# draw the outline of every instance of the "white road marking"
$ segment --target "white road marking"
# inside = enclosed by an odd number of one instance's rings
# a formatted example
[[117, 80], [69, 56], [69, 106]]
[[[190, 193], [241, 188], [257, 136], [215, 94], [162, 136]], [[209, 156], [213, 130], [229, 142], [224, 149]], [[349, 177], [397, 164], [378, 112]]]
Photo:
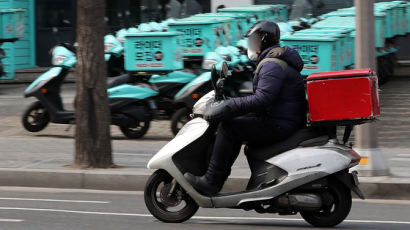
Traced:
[[120, 213], [106, 212], [102, 212], [82, 211], [70, 210], [54, 209], [50, 209], [30, 208], [10, 207], [0, 207], [0, 210], [14, 210], [33, 211], [53, 212], [71, 213], [84, 214], [103, 215], [108, 215], [125, 216], [129, 216], [146, 217], [150, 217], [153, 216], [149, 214], [145, 214], [125, 213]]
[[103, 204], [107, 204], [112, 202], [110, 201], [95, 201], [77, 200], [69, 200], [51, 199], [44, 199], [26, 198], [20, 198], [0, 197], [0, 200], [6, 200], [23, 201], [37, 201], [52, 202], [56, 202], [73, 203], [86, 203]]
[[4, 95], [6, 96], [0, 96], [0, 99], [22, 99], [25, 97], [23, 95], [19, 96], [10, 96]]
[[30, 187], [8, 186], [0, 186], [0, 192], [21, 192], [42, 193], [50, 193], [54, 194], [63, 193], [72, 193], [99, 194], [106, 194], [125, 195], [144, 195], [143, 191], [126, 191], [104, 190], [82, 189], [76, 189], [54, 188], [48, 188]]
[[390, 159], [392, 161], [410, 161], [410, 158], [405, 158], [395, 157]]
[[25, 220], [19, 219], [0, 219], [0, 222], [22, 222]]
[[122, 152], [116, 153], [115, 151], [114, 155], [119, 155], [134, 156], [144, 156], [151, 157], [155, 154], [146, 154], [130, 153], [120, 153]]
[[379, 204], [385, 204], [402, 205], [410, 205], [410, 200], [393, 200], [375, 199], [367, 199], [363, 200], [359, 199], [353, 199], [352, 198], [353, 202], [362, 203]]
[[[0, 186], [0, 192], [20, 192], [43, 193], [50, 193], [54, 194], [65, 193], [70, 193], [101, 194], [124, 195], [140, 196], [144, 195], [144, 191], [126, 191], [104, 190], [82, 189], [76, 189], [54, 188], [49, 188], [29, 187], [7, 186]], [[410, 200], [403, 200], [381, 199], [367, 199], [363, 200], [359, 199], [352, 199], [354, 203], [360, 203], [383, 204], [406, 205], [410, 205]]]
[[410, 158], [410, 154], [398, 154], [395, 156], [400, 157]]
[[[0, 210], [14, 210], [31, 211], [54, 212], [71, 213], [82, 214], [101, 215], [124, 216], [147, 217], [153, 217], [149, 214], [125, 213], [105, 212], [81, 211], [72, 210], [52, 209], [28, 208], [14, 207], [0, 207]], [[215, 217], [207, 216], [195, 216], [191, 219], [206, 220], [252, 220], [275, 221], [304, 221], [303, 219], [297, 218], [276, 218], [254, 217], [230, 217], [226, 216], [226, 217], [219, 216]], [[344, 222], [351, 223], [368, 223], [391, 224], [403, 224], [410, 225], [410, 222], [405, 221], [373, 220], [344, 220]]]

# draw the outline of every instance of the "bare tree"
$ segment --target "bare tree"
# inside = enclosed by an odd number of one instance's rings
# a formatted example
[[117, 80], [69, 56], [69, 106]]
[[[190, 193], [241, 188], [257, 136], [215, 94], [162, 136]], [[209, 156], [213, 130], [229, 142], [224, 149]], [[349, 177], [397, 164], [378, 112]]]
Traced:
[[77, 43], [78, 41], [77, 56], [78, 62], [76, 66], [76, 73], [77, 93], [75, 101], [76, 115], [75, 146], [75, 166], [83, 168], [102, 168], [113, 167], [112, 151], [110, 135], [110, 113], [108, 105], [105, 61], [104, 60], [104, 43], [103, 39], [105, 31], [105, 25], [104, 21], [105, 13], [105, 0], [77, 0]]

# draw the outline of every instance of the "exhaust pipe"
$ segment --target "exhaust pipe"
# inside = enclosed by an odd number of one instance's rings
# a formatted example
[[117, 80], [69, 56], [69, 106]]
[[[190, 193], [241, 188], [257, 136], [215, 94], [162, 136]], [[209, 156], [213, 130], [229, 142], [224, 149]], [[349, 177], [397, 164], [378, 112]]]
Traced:
[[282, 208], [287, 210], [302, 211], [312, 211], [320, 209], [322, 206], [322, 200], [320, 196], [315, 194], [302, 193], [299, 193], [295, 194], [285, 194], [279, 197], [273, 201], [273, 205], [278, 208]]

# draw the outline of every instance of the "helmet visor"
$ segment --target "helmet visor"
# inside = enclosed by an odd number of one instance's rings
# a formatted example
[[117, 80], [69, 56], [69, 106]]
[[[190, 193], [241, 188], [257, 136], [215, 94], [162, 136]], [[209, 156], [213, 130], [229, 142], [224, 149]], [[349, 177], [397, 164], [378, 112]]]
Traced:
[[249, 37], [247, 41], [248, 45], [248, 49], [256, 51], [259, 51], [261, 46], [262, 39], [261, 38], [258, 34], [255, 33], [250, 36]]

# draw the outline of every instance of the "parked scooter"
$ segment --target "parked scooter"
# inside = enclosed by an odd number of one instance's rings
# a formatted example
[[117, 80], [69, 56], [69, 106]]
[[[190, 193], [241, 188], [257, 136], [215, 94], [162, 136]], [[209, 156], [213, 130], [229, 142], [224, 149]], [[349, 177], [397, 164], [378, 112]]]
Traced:
[[[221, 69], [223, 62], [227, 61], [229, 67], [233, 72], [232, 77], [228, 78], [225, 84], [225, 94], [231, 97], [247, 96], [253, 93], [252, 84], [252, 77], [254, 68], [247, 56], [242, 53], [239, 48], [231, 46], [229, 47], [219, 47], [213, 52], [209, 52], [205, 55], [202, 66], [202, 70], [211, 70], [212, 65], [217, 65], [216, 69]], [[193, 80], [186, 85], [175, 95], [174, 106], [177, 110], [173, 115], [171, 119], [171, 129], [174, 135], [177, 135], [178, 131], [191, 119], [190, 116], [193, 106], [198, 100], [212, 89], [211, 80], [211, 72], [205, 72]]]
[[245, 151], [251, 171], [251, 176], [246, 190], [232, 193], [220, 193], [216, 196], [210, 197], [203, 195], [194, 189], [183, 176], [187, 172], [197, 175], [203, 175], [208, 167], [208, 163], [215, 139], [215, 135], [218, 124], [208, 122], [202, 118], [206, 104], [216, 102], [225, 97], [223, 87], [228, 71], [226, 63], [222, 70], [219, 78], [214, 67], [212, 71], [212, 85], [215, 90], [202, 97], [195, 105], [193, 111], [196, 118], [186, 124], [180, 131], [177, 136], [161, 149], [148, 163], [148, 168], [156, 170], [147, 181], [144, 194], [146, 206], [153, 216], [164, 222], [182, 222], [187, 220], [195, 214], [199, 207], [208, 208], [224, 208], [254, 210], [260, 213], [278, 213], [282, 215], [293, 215], [299, 212], [306, 221], [315, 226], [322, 227], [330, 227], [341, 223], [349, 214], [352, 203], [351, 190], [364, 200], [363, 195], [359, 189], [356, 172], [349, 173], [349, 169], [359, 163], [360, 157], [352, 148], [338, 143], [335, 132], [327, 132], [314, 128], [306, 128], [299, 130], [289, 138], [278, 143], [274, 143], [261, 146], [247, 146]]
[[[52, 62], [54, 67], [37, 78], [24, 92], [25, 97], [34, 97], [38, 100], [30, 105], [23, 114], [22, 121], [24, 128], [31, 132], [38, 132], [45, 128], [49, 122], [60, 124], [75, 124], [75, 112], [64, 109], [61, 97], [61, 87], [68, 72], [76, 63], [75, 51], [71, 46], [64, 44], [60, 44], [53, 48], [52, 53]], [[108, 89], [109, 104], [111, 113], [111, 124], [119, 126], [123, 134], [129, 138], [138, 138], [144, 135], [147, 131], [155, 108], [153, 107], [150, 99], [158, 94], [149, 84], [138, 83], [134, 85], [123, 84]]]
[[[175, 71], [165, 75], [157, 75], [145, 76], [144, 79], [138, 76], [137, 77], [126, 74], [110, 79], [108, 86], [110, 88], [115, 87], [119, 87], [123, 85], [139, 83], [144, 83], [157, 92], [156, 96], [153, 98], [149, 98], [155, 106], [155, 110], [154, 111], [155, 115], [155, 119], [164, 120], [170, 119], [176, 115], [174, 114], [179, 114], [178, 112], [180, 107], [175, 102], [174, 98], [187, 87], [188, 87], [202, 78], [191, 72]], [[171, 128], [174, 132], [173, 123], [171, 121]], [[142, 93], [146, 89], [140, 88]], [[134, 94], [138, 94], [141, 92], [135, 91]]]

